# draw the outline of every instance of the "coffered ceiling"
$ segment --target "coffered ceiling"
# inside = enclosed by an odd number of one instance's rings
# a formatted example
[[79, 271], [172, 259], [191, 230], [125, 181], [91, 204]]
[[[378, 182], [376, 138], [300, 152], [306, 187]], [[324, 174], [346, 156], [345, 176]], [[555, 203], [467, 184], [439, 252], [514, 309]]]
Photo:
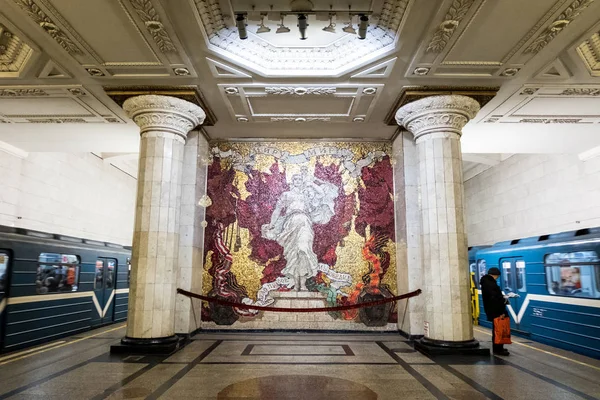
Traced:
[[[112, 154], [137, 152], [138, 130], [108, 93], [117, 88], [185, 88], [197, 92], [212, 115], [212, 125], [204, 128], [210, 138], [343, 138], [357, 140], [390, 140], [397, 129], [385, 121], [406, 88], [440, 87], [488, 89], [499, 92], [464, 129], [463, 152], [476, 153], [562, 152], [583, 153], [600, 145], [600, 0], [421, 0], [313, 1], [313, 12], [308, 14], [307, 40], [301, 40], [294, 5], [286, 2], [201, 0], [0, 0], [0, 140], [25, 151], [89, 151]], [[358, 29], [358, 18], [351, 10], [368, 11], [369, 23], [366, 39], [360, 40], [348, 27]], [[248, 39], [240, 40], [236, 26], [236, 13], [244, 12]], [[260, 21], [269, 32], [256, 34]], [[284, 25], [290, 32], [277, 33]]]

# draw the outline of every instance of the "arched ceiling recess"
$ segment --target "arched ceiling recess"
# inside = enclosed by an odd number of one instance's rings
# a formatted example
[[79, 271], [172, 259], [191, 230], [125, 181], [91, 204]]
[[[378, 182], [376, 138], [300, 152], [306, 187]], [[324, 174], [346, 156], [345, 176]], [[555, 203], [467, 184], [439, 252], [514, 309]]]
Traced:
[[[343, 33], [330, 36], [334, 39], [325, 45], [321, 39], [318, 45], [282, 45], [275, 40], [275, 35], [258, 35], [248, 28], [248, 39], [240, 40], [237, 28], [231, 25], [231, 16], [223, 11], [218, 0], [195, 0], [198, 16], [207, 39], [207, 45], [210, 50], [235, 63], [264, 76], [296, 77], [301, 76], [339, 76], [360, 66], [378, 59], [396, 50], [398, 35], [411, 1], [407, 0], [385, 0], [380, 9], [374, 10], [366, 38], [362, 41], [354, 34]], [[323, 31], [317, 22], [313, 17], [311, 30], [313, 35], [332, 35]], [[337, 20], [338, 30], [341, 30], [341, 21]]]

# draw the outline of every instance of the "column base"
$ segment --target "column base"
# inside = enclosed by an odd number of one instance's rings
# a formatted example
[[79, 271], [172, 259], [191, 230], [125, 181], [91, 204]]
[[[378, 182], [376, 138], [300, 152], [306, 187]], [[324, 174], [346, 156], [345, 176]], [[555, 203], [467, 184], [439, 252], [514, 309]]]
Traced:
[[176, 352], [180, 347], [185, 338], [182, 338], [174, 335], [169, 337], [157, 338], [132, 338], [127, 336], [122, 339], [120, 344], [111, 346], [110, 351], [113, 354], [161, 354], [166, 355]]
[[424, 337], [414, 342], [415, 349], [428, 356], [449, 355], [489, 356], [490, 352], [489, 348], [481, 347], [478, 341], [474, 339], [463, 341], [449, 341], [435, 340]]

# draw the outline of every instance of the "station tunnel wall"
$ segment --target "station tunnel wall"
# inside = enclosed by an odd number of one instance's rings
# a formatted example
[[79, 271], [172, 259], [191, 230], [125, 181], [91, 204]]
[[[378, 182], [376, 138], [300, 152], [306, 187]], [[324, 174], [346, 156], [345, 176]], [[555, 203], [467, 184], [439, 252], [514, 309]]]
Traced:
[[30, 153], [24, 158], [0, 151], [0, 224], [121, 244], [130, 246], [132, 242], [136, 189], [136, 179], [107, 163], [91, 153]]
[[468, 241], [470, 246], [484, 245], [513, 239], [600, 226], [600, 156], [583, 162], [575, 155], [537, 154], [517, 154], [465, 182], [465, 200]]

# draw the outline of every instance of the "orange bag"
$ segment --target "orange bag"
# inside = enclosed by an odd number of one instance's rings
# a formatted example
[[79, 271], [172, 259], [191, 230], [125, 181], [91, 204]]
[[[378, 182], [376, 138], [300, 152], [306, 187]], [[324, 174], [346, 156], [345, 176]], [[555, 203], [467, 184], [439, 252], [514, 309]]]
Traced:
[[494, 328], [494, 333], [495, 335], [494, 340], [494, 344], [511, 344], [510, 321], [509, 317], [502, 315], [502, 316], [495, 318], [493, 322]]

